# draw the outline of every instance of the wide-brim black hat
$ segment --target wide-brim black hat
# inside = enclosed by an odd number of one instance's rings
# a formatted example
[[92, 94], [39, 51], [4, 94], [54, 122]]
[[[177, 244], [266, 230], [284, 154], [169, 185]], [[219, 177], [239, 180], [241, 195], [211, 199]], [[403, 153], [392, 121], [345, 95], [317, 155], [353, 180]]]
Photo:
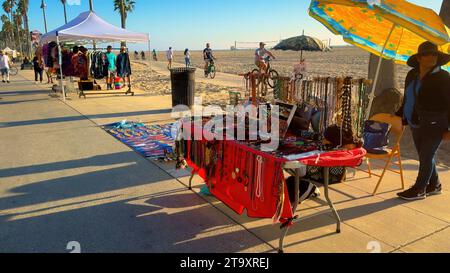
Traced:
[[437, 66], [441, 66], [445, 65], [450, 62], [450, 55], [439, 51], [438, 46], [428, 41], [423, 43], [419, 46], [418, 53], [416, 54], [411, 56], [408, 61], [407, 64], [411, 67], [417, 68], [419, 65], [418, 58], [419, 56], [428, 54], [433, 53], [437, 54], [438, 58], [437, 62]]

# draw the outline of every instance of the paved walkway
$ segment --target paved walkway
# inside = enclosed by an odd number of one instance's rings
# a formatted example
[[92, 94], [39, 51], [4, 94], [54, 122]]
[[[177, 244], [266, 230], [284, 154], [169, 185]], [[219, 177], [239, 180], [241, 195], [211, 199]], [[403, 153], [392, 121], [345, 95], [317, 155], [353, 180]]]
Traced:
[[[58, 99], [49, 97], [48, 92], [30, 82], [31, 74], [23, 71], [9, 86], [0, 85], [0, 148], [2, 153], [0, 167], [0, 252], [65, 252], [68, 241], [79, 241], [84, 252], [272, 252], [278, 245], [279, 227], [271, 225], [271, 220], [252, 219], [237, 215], [214, 198], [203, 198], [187, 190], [180, 182], [187, 184], [188, 178], [175, 172], [172, 165], [157, 165], [144, 159], [103, 131], [98, 125], [125, 119], [162, 122], [170, 119], [170, 97], [149, 97], [139, 94], [135, 97], [115, 96], [90, 97], [86, 100], [73, 97], [65, 103]], [[450, 195], [447, 190], [441, 195], [420, 202], [406, 203], [395, 198], [401, 184], [397, 175], [389, 174], [382, 185], [380, 195], [374, 197], [370, 195], [376, 183], [375, 178], [369, 179], [361, 171], [346, 183], [334, 185], [331, 195], [344, 222], [341, 234], [335, 234], [333, 219], [329, 214], [324, 214], [307, 219], [294, 226], [286, 240], [286, 252], [369, 252], [368, 246], [377, 244], [382, 252], [450, 252]], [[324, 202], [320, 199], [308, 201], [301, 206], [300, 217], [317, 214], [326, 208]], [[407, 185], [412, 184], [416, 176], [417, 160], [405, 159]], [[449, 167], [440, 166], [441, 178], [445, 187], [450, 178]], [[202, 184], [197, 177], [195, 183], [197, 193]]]
[[[60, 100], [48, 97], [48, 92], [19, 75], [10, 84], [0, 86], [0, 172], [0, 252], [67, 252], [66, 247], [70, 241], [80, 242], [82, 252], [261, 252], [273, 250], [272, 248], [237, 224], [197, 195], [187, 190], [183, 185], [157, 166], [143, 158], [106, 133], [88, 118]], [[107, 112], [102, 115], [112, 117], [116, 120], [122, 118], [116, 114]]]

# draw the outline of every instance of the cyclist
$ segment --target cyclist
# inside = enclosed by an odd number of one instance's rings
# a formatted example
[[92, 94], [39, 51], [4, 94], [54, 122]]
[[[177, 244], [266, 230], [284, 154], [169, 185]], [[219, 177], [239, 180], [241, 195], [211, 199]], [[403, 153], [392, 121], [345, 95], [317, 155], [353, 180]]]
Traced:
[[209, 66], [210, 64], [214, 64], [214, 60], [216, 60], [216, 59], [213, 55], [212, 49], [210, 48], [210, 44], [208, 43], [207, 42], [206, 47], [203, 51], [203, 58], [204, 56], [205, 66], [204, 70], [205, 72], [205, 76], [207, 76], [209, 72]]
[[266, 57], [272, 57], [270, 58], [275, 59], [274, 55], [269, 51], [266, 49], [265, 48], [266, 43], [261, 42], [260, 45], [260, 46], [255, 52], [255, 63], [258, 68], [262, 70], [260, 71], [267, 71], [268, 66]]

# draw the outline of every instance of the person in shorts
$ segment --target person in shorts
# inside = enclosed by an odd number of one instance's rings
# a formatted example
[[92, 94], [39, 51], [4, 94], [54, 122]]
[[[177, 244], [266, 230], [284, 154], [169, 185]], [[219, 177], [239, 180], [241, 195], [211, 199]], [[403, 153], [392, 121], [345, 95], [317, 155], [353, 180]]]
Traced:
[[255, 65], [262, 71], [266, 71], [268, 66], [267, 62], [266, 61], [266, 57], [270, 57], [273, 59], [275, 59], [274, 55], [269, 51], [266, 49], [265, 48], [266, 43], [261, 42], [260, 45], [260, 46], [255, 52]]
[[116, 63], [117, 59], [116, 55], [112, 52], [112, 46], [108, 46], [107, 48], [107, 52], [105, 53], [108, 63], [108, 73], [106, 81], [107, 85], [107, 90], [111, 90], [113, 89], [112, 85], [116, 74]]
[[2, 82], [5, 83], [10, 83], [10, 72], [11, 62], [9, 57], [7, 53], [2, 53], [4, 52], [0, 50], [0, 72], [2, 76]]
[[172, 68], [172, 64], [174, 56], [174, 54], [172, 48], [173, 47], [169, 47], [169, 49], [166, 53], [166, 55], [168, 62], [168, 69], [171, 69]]

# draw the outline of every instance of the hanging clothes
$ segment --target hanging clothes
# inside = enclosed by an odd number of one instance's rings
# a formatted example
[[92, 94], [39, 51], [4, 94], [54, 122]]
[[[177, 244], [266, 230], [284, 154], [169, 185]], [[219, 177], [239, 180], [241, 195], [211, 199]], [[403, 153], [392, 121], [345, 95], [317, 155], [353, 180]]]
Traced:
[[63, 75], [67, 77], [70, 77], [75, 76], [74, 73], [74, 68], [72, 64], [72, 61], [73, 53], [66, 50], [62, 52], [62, 65]]
[[47, 61], [47, 67], [55, 69], [54, 68], [60, 67], [57, 65], [58, 61], [58, 51], [57, 44], [56, 42], [52, 42], [48, 44], [48, 50], [45, 58]]
[[75, 76], [80, 78], [82, 80], [87, 80], [88, 78], [88, 59], [86, 55], [81, 52], [79, 52], [79, 53], [73, 56], [72, 59], [72, 63], [74, 67], [74, 72]]
[[96, 79], [102, 79], [108, 76], [108, 61], [105, 53], [100, 51], [96, 51], [92, 53], [91, 54], [90, 58], [91, 64], [90, 68], [91, 67], [90, 71], [92, 76]]
[[49, 44], [44, 44], [42, 47], [42, 57], [44, 60], [45, 67], [49, 67], [48, 64], [49, 47]]
[[129, 54], [127, 53], [120, 53], [117, 57], [117, 74], [121, 77], [123, 78], [132, 74], [130, 61]]

